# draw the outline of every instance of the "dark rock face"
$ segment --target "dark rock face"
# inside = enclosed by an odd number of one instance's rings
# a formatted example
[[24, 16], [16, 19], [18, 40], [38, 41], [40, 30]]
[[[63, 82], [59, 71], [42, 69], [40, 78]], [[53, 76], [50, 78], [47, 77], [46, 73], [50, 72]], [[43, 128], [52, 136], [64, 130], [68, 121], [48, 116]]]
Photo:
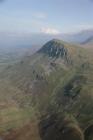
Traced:
[[66, 58], [68, 54], [67, 48], [64, 47], [64, 42], [63, 44], [59, 42], [57, 41], [59, 40], [53, 40], [45, 44], [41, 50], [39, 51], [44, 53], [48, 55], [50, 56], [48, 57], [57, 58], [61, 57], [64, 58], [62, 57]]
[[40, 122], [39, 128], [40, 126], [40, 131], [41, 139], [44, 140], [84, 140], [83, 134], [81, 130], [78, 125], [75, 124], [70, 121], [71, 120], [65, 119], [60, 120], [54, 115], [53, 115], [49, 117]]

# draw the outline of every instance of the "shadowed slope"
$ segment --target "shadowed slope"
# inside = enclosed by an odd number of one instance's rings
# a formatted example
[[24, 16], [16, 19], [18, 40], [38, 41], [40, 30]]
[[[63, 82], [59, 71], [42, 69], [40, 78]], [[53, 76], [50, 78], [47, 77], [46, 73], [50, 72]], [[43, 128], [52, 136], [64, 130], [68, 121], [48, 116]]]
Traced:
[[43, 119], [40, 123], [40, 133], [42, 140], [69, 140], [67, 139], [72, 140], [84, 140], [83, 132], [82, 132], [77, 123], [66, 117], [58, 117], [61, 115], [57, 114], [53, 114]]

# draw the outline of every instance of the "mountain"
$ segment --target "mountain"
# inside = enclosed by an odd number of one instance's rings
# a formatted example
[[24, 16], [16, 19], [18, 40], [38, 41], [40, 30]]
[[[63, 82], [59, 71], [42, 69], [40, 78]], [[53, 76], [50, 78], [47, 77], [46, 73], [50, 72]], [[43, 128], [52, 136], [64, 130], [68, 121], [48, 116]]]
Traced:
[[[1, 112], [0, 133], [2, 138], [3, 136], [5, 140], [9, 140], [11, 139], [18, 140], [20, 139], [25, 140], [29, 140], [32, 135], [34, 140], [49, 140], [53, 139], [56, 140], [57, 138], [67, 140], [68, 138], [78, 140], [83, 140], [84, 135], [86, 137], [90, 137], [92, 129], [90, 129], [93, 124], [93, 111], [92, 113], [93, 105], [93, 99], [92, 95], [93, 91], [93, 57], [91, 51], [61, 40], [53, 39], [48, 42], [40, 49], [32, 55], [28, 55], [23, 57], [20, 61], [13, 65], [8, 65], [0, 74], [0, 108]], [[33, 124], [33, 128], [31, 127]]]
[[84, 30], [77, 33], [75, 33], [71, 35], [71, 34], [66, 36], [67, 41], [68, 41], [81, 44], [83, 42], [87, 40], [87, 39], [92, 37], [93, 35], [93, 29], [89, 30], [91, 29], [87, 30], [89, 29], [85, 30]]
[[92, 52], [93, 50], [93, 36], [90, 37], [83, 42], [81, 43], [81, 47], [83, 47], [91, 50]]
[[91, 44], [89, 45], [93, 44], [93, 36], [89, 37], [86, 41], [82, 42], [83, 45], [86, 45]]

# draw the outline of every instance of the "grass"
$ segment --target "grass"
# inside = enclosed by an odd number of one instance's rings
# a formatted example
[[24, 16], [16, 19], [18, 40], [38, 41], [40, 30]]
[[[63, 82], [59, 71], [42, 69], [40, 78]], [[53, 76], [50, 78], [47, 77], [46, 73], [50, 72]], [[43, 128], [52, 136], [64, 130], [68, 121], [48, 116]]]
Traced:
[[23, 109], [15, 107], [7, 107], [9, 108], [1, 109], [0, 112], [0, 132], [5, 132], [11, 130], [15, 128], [19, 128], [23, 126], [29, 122], [30, 122], [34, 115], [34, 112], [32, 108], [23, 108]]

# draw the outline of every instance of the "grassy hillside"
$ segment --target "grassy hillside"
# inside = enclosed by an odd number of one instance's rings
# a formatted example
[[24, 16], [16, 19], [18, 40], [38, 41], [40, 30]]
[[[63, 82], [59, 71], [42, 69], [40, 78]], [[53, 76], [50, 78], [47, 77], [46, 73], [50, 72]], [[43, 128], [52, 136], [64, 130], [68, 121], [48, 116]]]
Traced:
[[[1, 114], [0, 117], [2, 121], [0, 127], [1, 135], [6, 135], [6, 137], [4, 136], [6, 140], [7, 140], [9, 136], [9, 140], [11, 139], [10, 136], [16, 131], [16, 135], [12, 135], [17, 138], [16, 139], [12, 137], [12, 139], [19, 140], [21, 134], [22, 127], [26, 129], [29, 122], [29, 129], [27, 133], [25, 130], [25, 136], [30, 131], [31, 127], [30, 128], [31, 120], [35, 117], [34, 122], [38, 121], [37, 128], [40, 132], [40, 136], [38, 132], [38, 139], [41, 135], [41, 139], [45, 140], [49, 139], [53, 139], [53, 133], [56, 133], [56, 130], [51, 128], [59, 127], [59, 121], [63, 123], [60, 123], [60, 126], [64, 132], [66, 128], [66, 135], [74, 136], [73, 139], [79, 138], [77, 140], [83, 139], [83, 132], [88, 126], [92, 125], [93, 121], [93, 115], [92, 111], [93, 107], [93, 95], [92, 97], [93, 89], [93, 59], [92, 52], [88, 50], [84, 49], [72, 44], [62, 41], [54, 39], [45, 44], [42, 48], [33, 55], [25, 57], [19, 62], [14, 65], [5, 68], [3, 72], [0, 73], [0, 110]], [[60, 139], [62, 138], [67, 139], [58, 128], [57, 129], [57, 134]], [[56, 119], [55, 117], [51, 118], [51, 116], [55, 116], [56, 113], [58, 117]], [[63, 125], [66, 119], [67, 123]], [[7, 130], [9, 134], [7, 135], [6, 134]], [[31, 138], [28, 137], [26, 140]], [[18, 134], [18, 137], [15, 136]], [[35, 140], [35, 138], [31, 139]], [[57, 121], [57, 123], [54, 122]], [[51, 125], [52, 122], [52, 127]], [[56, 140], [56, 135], [55, 138]]]

